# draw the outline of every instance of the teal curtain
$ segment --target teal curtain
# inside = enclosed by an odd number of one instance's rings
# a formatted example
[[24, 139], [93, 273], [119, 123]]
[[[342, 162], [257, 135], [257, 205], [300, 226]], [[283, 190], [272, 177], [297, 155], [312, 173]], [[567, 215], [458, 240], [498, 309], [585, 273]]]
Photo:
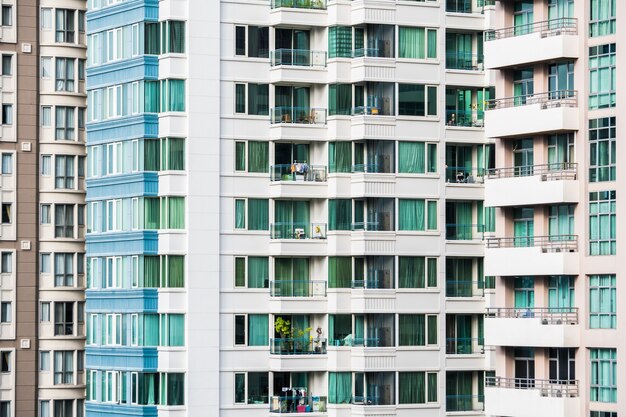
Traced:
[[352, 201], [349, 199], [328, 199], [329, 223], [329, 230], [351, 230], [352, 222]]
[[156, 23], [150, 23], [146, 22], [144, 25], [144, 51], [146, 55], [160, 55], [160, 41], [160, 24], [155, 22]]
[[235, 84], [235, 113], [246, 113], [246, 103], [245, 99], [246, 93], [246, 84]]
[[268, 288], [269, 282], [269, 257], [254, 257], [250, 256], [248, 259], [248, 288]]
[[425, 144], [422, 142], [401, 142], [398, 143], [398, 153], [399, 159], [398, 164], [398, 169], [399, 173], [425, 173]]
[[329, 173], [351, 173], [352, 151], [352, 142], [329, 142]]
[[328, 399], [329, 403], [334, 404], [350, 404], [352, 393], [352, 376], [351, 372], [329, 372]]
[[248, 317], [248, 346], [269, 346], [269, 322], [268, 315], [264, 314], [249, 314]]
[[269, 230], [269, 203], [267, 199], [248, 199], [248, 218], [249, 223], [248, 226], [248, 230]]
[[616, 275], [590, 275], [589, 282], [590, 287], [589, 292], [590, 316], [590, 328], [594, 329], [601, 328], [605, 329], [610, 328], [616, 328]]
[[399, 288], [425, 288], [425, 259], [422, 257], [409, 257], [401, 256], [399, 259], [398, 284]]
[[427, 343], [430, 345], [436, 345], [438, 342], [438, 320], [436, 315], [431, 315], [427, 317]]
[[248, 114], [253, 115], [269, 115], [269, 84], [256, 84], [248, 83]]
[[169, 31], [169, 45], [168, 51], [172, 53], [185, 53], [185, 22], [181, 21], [168, 21]]
[[176, 112], [185, 112], [185, 81], [183, 80], [169, 79], [171, 80], [167, 80], [169, 85], [169, 101], [168, 105], [169, 111]]
[[428, 162], [427, 167], [429, 173], [436, 173], [437, 171], [437, 145], [435, 144], [429, 143], [431, 144], [427, 144], [427, 158]]
[[245, 200], [241, 199], [236, 199], [235, 202], [235, 229], [245, 229], [246, 225], [245, 224]]
[[352, 274], [352, 257], [336, 257], [332, 256], [328, 258], [328, 284], [329, 288], [351, 288]]
[[168, 278], [167, 287], [172, 288], [184, 288], [185, 284], [184, 263], [184, 256], [178, 255], [168, 255]]
[[436, 373], [429, 373], [427, 374], [428, 382], [428, 402], [437, 402], [438, 400], [438, 374]]
[[160, 151], [159, 140], [147, 140], [147, 139], [143, 141], [144, 145], [144, 171], [159, 171]]
[[425, 403], [426, 396], [425, 393], [426, 389], [425, 372], [400, 372], [398, 381], [399, 385], [399, 404], [421, 404]]
[[329, 87], [329, 116], [342, 115], [350, 115], [352, 110], [352, 84], [331, 84]]
[[431, 29], [427, 30], [427, 58], [433, 58], [433, 59], [437, 58], [437, 31], [434, 29]]
[[292, 261], [293, 268], [294, 286], [294, 295], [302, 297], [309, 295], [309, 275], [310, 271], [308, 258], [293, 258]]
[[151, 230], [155, 230], [159, 229], [160, 219], [160, 203], [158, 198], [144, 198], [144, 221], [145, 229]]
[[456, 213], [456, 218], [457, 240], [471, 240], [473, 232], [472, 227], [472, 203], [468, 202], [458, 202], [455, 203]]
[[399, 314], [399, 346], [424, 346], [426, 341], [425, 315], [420, 314]]
[[269, 172], [269, 142], [252, 141], [248, 141], [248, 172], [265, 173]]
[[158, 81], [144, 81], [144, 108], [146, 113], [159, 113], [160, 93], [160, 85]]
[[398, 216], [399, 214], [399, 230], [407, 230], [420, 231], [425, 229], [425, 204], [424, 200], [408, 199], [399, 199]]
[[168, 346], [185, 346], [185, 316], [182, 314], [168, 314], [168, 329], [169, 331]]
[[457, 347], [456, 352], [458, 354], [468, 354], [472, 353], [472, 339], [471, 341], [472, 333], [472, 317], [469, 315], [456, 315], [456, 339], [457, 337], [456, 346]]
[[354, 339], [356, 344], [363, 344], [364, 340], [364, 316], [362, 315], [355, 315], [355, 320]]
[[245, 280], [245, 267], [246, 259], [243, 257], [235, 257], [235, 287], [243, 287], [246, 285]]
[[185, 229], [185, 197], [173, 197], [169, 196], [168, 199], [168, 229]]
[[168, 138], [167, 142], [169, 147], [168, 161], [167, 170], [185, 170], [185, 139], [181, 138]]
[[426, 56], [426, 52], [425, 29], [417, 27], [399, 27], [398, 37], [399, 43], [399, 57], [403, 58], [424, 59]]
[[246, 403], [245, 390], [245, 373], [235, 373], [235, 403], [237, 404]]
[[599, 348], [601, 349], [590, 349], [591, 367], [591, 390], [590, 401], [599, 402], [613, 403], [617, 401], [617, 370], [616, 349]]
[[428, 201], [427, 204], [427, 229], [430, 230], [437, 230], [437, 222], [438, 214], [437, 205], [437, 201]]
[[525, 309], [534, 308], [534, 277], [515, 277], [514, 280], [514, 305], [516, 309]]
[[428, 272], [427, 277], [428, 275], [427, 286], [430, 287], [437, 287], [438, 283], [438, 275], [437, 262], [437, 258], [428, 258], [427, 261], [427, 268]]
[[554, 308], [556, 313], [569, 311], [569, 309], [574, 307], [574, 287], [572, 278], [569, 276], [550, 276], [548, 284], [548, 308]]
[[160, 260], [158, 256], [144, 256], [143, 283], [143, 288], [159, 288], [160, 270]]
[[274, 217], [273, 236], [276, 238], [286, 239], [294, 237], [293, 210], [293, 202], [288, 200], [275, 200], [274, 205]]
[[143, 314], [143, 332], [140, 333], [140, 338], [143, 333], [142, 344], [140, 339], [140, 345], [145, 346], [159, 346], [159, 318], [158, 314]]

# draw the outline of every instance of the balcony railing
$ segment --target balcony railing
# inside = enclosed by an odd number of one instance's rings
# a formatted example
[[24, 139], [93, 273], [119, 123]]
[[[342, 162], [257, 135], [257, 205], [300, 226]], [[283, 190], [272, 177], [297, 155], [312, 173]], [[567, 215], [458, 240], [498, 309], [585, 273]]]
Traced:
[[378, 106], [357, 106], [352, 109], [352, 115], [355, 116], [365, 115], [384, 116], [390, 116], [394, 115], [393, 109], [389, 108], [386, 108]]
[[[375, 405], [373, 406], [384, 405], [392, 405], [394, 404], [393, 400], [389, 402], [379, 395], [367, 395], [365, 396], [361, 395], [352, 397], [352, 404], [368, 406]], [[389, 388], [384, 386], [374, 386], [368, 385], [368, 391], [374, 391], [385, 392], [385, 390], [389, 391]]]
[[326, 67], [326, 59], [327, 55], [325, 51], [318, 51], [299, 49], [278, 49], [270, 52], [270, 61], [272, 66], [278, 66], [282, 65], [293, 66], [316, 67]]
[[326, 223], [310, 223], [288, 222], [278, 222], [270, 225], [270, 239], [293, 239], [297, 240], [312, 239], [326, 239], [327, 233], [327, 227]]
[[330, 346], [341, 347], [378, 347], [382, 346], [381, 339], [379, 338], [373, 338], [353, 337], [351, 334], [343, 337], [334, 337], [330, 342]]
[[446, 52], [446, 69], [451, 69], [473, 71], [484, 71], [483, 55], [469, 53], [459, 52]]
[[[392, 289], [393, 285], [390, 278], [386, 279], [384, 278], [370, 278], [362, 280], [352, 280], [351, 284], [351, 288], [356, 289]], [[388, 275], [391, 277], [391, 274]]]
[[326, 412], [327, 398], [326, 396], [272, 396], [270, 403], [270, 413], [299, 413], [322, 412]]
[[384, 168], [385, 168], [383, 165], [374, 163], [372, 164], [355, 164], [351, 166], [351, 172], [354, 173], [393, 173], [391, 172], [385, 172]]
[[551, 308], [487, 308], [486, 317], [491, 318], [540, 318], [543, 325], [574, 325], [578, 324], [578, 308], [574, 307], [555, 307]]
[[569, 107], [574, 108], [578, 106], [577, 95], [577, 90], [558, 90], [555, 91], [532, 94], [489, 100], [487, 103], [486, 110], [493, 110], [537, 104], [540, 104], [542, 109], [565, 107]]
[[277, 355], [312, 355], [327, 354], [327, 338], [314, 338], [307, 336], [300, 338], [282, 338], [270, 339], [270, 353]]
[[578, 235], [554, 235], [552, 236], [529, 236], [494, 238], [487, 238], [487, 248], [541, 247], [543, 253], [566, 252], [578, 252]]
[[577, 163], [565, 162], [558, 162], [556, 163], [552, 163], [539, 165], [499, 168], [489, 169], [488, 174], [488, 179], [494, 179], [520, 177], [531, 176], [536, 176], [540, 175], [542, 181], [559, 180], [577, 180]]
[[446, 224], [446, 240], [484, 240], [485, 224]]
[[296, 162], [292, 164], [286, 164], [272, 165], [270, 168], [270, 181], [281, 181], [298, 182], [302, 181], [309, 182], [327, 182], [327, 167], [323, 165], [309, 165], [305, 163], [300, 163]]
[[459, 110], [446, 110], [446, 125], [452, 127], [471, 127], [484, 128], [484, 111], [482, 110], [469, 111]]
[[327, 282], [322, 280], [275, 280], [270, 282], [270, 293], [271, 297], [326, 297], [327, 293]]
[[[369, 48], [362, 47], [364, 48], [357, 48], [352, 51], [352, 58], [372, 57], [375, 58], [393, 58], [394, 52], [390, 49], [369, 47]], [[372, 43], [375, 44], [378, 42], [384, 43], [384, 40], [373, 40]]]
[[271, 0], [271, 8], [287, 8], [310, 9], [325, 10], [327, 7], [327, 0]]
[[446, 338], [446, 354], [451, 355], [484, 354], [484, 338]]
[[485, 281], [477, 281], [455, 280], [446, 280], [446, 297], [450, 298], [473, 297], [477, 296], [484, 297], [485, 289], [489, 289], [488, 288]]
[[351, 225], [351, 229], [354, 231], [394, 231], [394, 224], [385, 224], [385, 222], [373, 221], [365, 221], [363, 222], [353, 222]]
[[471, 184], [482, 184], [484, 181], [484, 177], [488, 170], [484, 168], [464, 167], [448, 166], [446, 168], [446, 183]]
[[535, 389], [540, 391], [542, 397], [579, 397], [579, 380], [536, 379], [524, 378], [507, 378], [495, 376], [487, 376], [485, 382], [487, 387], [494, 387], [512, 389]]
[[450, 394], [446, 396], [446, 412], [459, 412], [484, 411], [484, 395], [460, 394]]
[[274, 124], [308, 124], [325, 125], [326, 123], [327, 110], [321, 108], [299, 107], [277, 107], [272, 109], [272, 115], [271, 122]]
[[573, 18], [558, 18], [545, 21], [536, 22], [528, 24], [488, 31], [485, 33], [484, 37], [485, 41], [489, 41], [525, 35], [533, 33], [541, 33], [541, 37], [556, 36], [564, 34], [573, 35], [577, 35], [577, 19]]

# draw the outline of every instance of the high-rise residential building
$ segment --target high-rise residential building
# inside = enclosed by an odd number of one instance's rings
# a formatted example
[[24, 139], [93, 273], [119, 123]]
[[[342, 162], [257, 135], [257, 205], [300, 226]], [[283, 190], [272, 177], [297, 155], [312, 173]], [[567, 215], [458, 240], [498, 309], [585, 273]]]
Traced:
[[484, 207], [483, 179], [495, 163], [494, 141], [484, 136], [485, 101], [494, 98], [493, 79], [483, 68], [483, 32], [490, 27], [495, 7], [488, 1], [378, 1], [274, 0], [270, 1], [90, 0], [87, 16], [88, 62], [87, 286], [86, 415], [252, 416], [307, 412], [319, 415], [440, 416], [455, 412], [470, 416], [484, 415], [484, 374], [491, 369], [483, 343], [484, 298], [494, 292], [492, 279], [483, 275], [484, 234], [493, 231], [495, 211]]
[[626, 2], [615, 0], [542, 0], [504, 1], [496, 2], [495, 30], [486, 33], [484, 47], [486, 68], [496, 70], [496, 99], [489, 102], [485, 117], [486, 136], [496, 141], [496, 168], [490, 172], [485, 182], [485, 205], [496, 209], [496, 234], [486, 240], [485, 273], [496, 277], [496, 295], [490, 302], [485, 321], [485, 344], [495, 349], [495, 373], [486, 378], [486, 414], [493, 416], [527, 417], [615, 417], [625, 412], [624, 385], [626, 340], [620, 333], [619, 311], [626, 313], [620, 300], [625, 293], [618, 281], [625, 268], [618, 260], [619, 219], [626, 215], [625, 207], [616, 200], [624, 191], [624, 173], [616, 166], [626, 161], [617, 140], [621, 118], [617, 111], [624, 98], [618, 91], [625, 83], [617, 76], [617, 69], [626, 65], [620, 41], [626, 39], [625, 29], [619, 27], [617, 16], [626, 14]]
[[3, 0], [0, 5], [1, 106], [0, 145], [1, 170], [0, 183], [1, 218], [0, 223], [0, 416], [82, 416], [84, 408], [84, 274], [85, 122], [85, 67], [86, 47], [85, 16], [86, 2], [78, 0]]

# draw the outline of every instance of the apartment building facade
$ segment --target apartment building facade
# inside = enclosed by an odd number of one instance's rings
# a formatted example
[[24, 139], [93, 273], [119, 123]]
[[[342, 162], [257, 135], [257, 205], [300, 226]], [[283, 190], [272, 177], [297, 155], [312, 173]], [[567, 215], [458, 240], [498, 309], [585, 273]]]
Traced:
[[624, 338], [619, 336], [622, 289], [618, 279], [624, 269], [618, 261], [620, 212], [624, 210], [616, 200], [622, 189], [623, 174], [617, 167], [622, 159], [617, 141], [621, 81], [616, 72], [625, 62], [618, 49], [624, 34], [618, 19], [626, 10], [620, 1], [552, 1], [499, 1], [496, 5], [496, 30], [485, 34], [485, 67], [496, 71], [497, 98], [489, 103], [485, 119], [486, 137], [496, 138], [496, 167], [485, 180], [485, 205], [496, 209], [496, 235], [486, 241], [485, 273], [496, 276], [496, 295], [489, 306], [485, 320], [485, 344], [496, 349], [496, 373], [486, 379], [486, 414], [496, 416], [573, 416], [614, 417], [624, 412], [621, 354], [624, 350]]

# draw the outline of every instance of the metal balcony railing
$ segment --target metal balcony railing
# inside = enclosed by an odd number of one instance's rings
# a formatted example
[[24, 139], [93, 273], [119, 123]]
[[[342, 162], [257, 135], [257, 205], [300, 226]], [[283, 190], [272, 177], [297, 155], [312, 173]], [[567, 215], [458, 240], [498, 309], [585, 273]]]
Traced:
[[487, 308], [486, 313], [486, 318], [519, 318], [523, 319], [532, 318], [541, 318], [542, 324], [549, 325], [575, 325], [579, 323], [578, 318], [578, 307], [564, 307], [542, 308], [510, 308]]
[[309, 182], [327, 182], [327, 167], [323, 165], [309, 165], [305, 163], [296, 163], [291, 164], [284, 164], [272, 165], [270, 168], [270, 180], [274, 182], [279, 181], [298, 182], [302, 181]]
[[540, 104], [542, 109], [565, 107], [573, 108], [578, 107], [577, 92], [576, 90], [558, 90], [554, 91], [510, 97], [495, 99], [487, 101], [486, 110], [495, 110], [507, 108], [524, 106], [536, 104]]
[[306, 124], [325, 125], [327, 117], [327, 110], [322, 108], [298, 107], [276, 107], [271, 110], [271, 123], [276, 124]]
[[483, 54], [477, 54], [461, 52], [446, 52], [446, 69], [451, 69], [471, 71], [484, 71]]
[[489, 169], [487, 177], [489, 179], [494, 179], [509, 178], [531, 176], [541, 176], [541, 181], [562, 180], [577, 180], [577, 163], [565, 162], [526, 166], [499, 168]]
[[477, 109], [472, 111], [460, 110], [446, 110], [446, 126], [455, 127], [469, 127], [484, 128], [484, 110]]
[[579, 397], [579, 380], [540, 379], [528, 378], [509, 378], [494, 376], [487, 376], [485, 382], [487, 387], [492, 387], [512, 389], [532, 389], [539, 390], [541, 396], [548, 397]]
[[486, 281], [456, 280], [447, 279], [446, 282], [446, 297], [450, 298], [477, 297], [484, 297], [485, 289], [489, 289], [486, 285]]
[[327, 0], [271, 0], [271, 8], [287, 8], [310, 9], [325, 10], [327, 7]]
[[540, 247], [543, 253], [566, 252], [578, 252], [578, 235], [554, 235], [552, 236], [528, 236], [491, 238], [487, 238], [486, 244], [487, 248], [512, 248], [535, 247]]
[[327, 398], [326, 396], [272, 396], [270, 400], [270, 413], [301, 413], [322, 412], [326, 412]]
[[327, 353], [327, 338], [312, 338], [308, 336], [305, 336], [300, 338], [280, 338], [270, 339], [270, 353], [277, 355], [318, 355]]
[[270, 239], [293, 239], [297, 240], [312, 239], [326, 239], [327, 233], [327, 223], [312, 223], [290, 222], [278, 222], [270, 225]]
[[484, 177], [488, 170], [484, 168], [467, 167], [447, 166], [446, 169], [446, 183], [471, 184], [482, 184], [484, 181]]
[[446, 240], [484, 240], [485, 224], [446, 224]]
[[270, 58], [271, 66], [278, 66], [282, 65], [293, 66], [316, 67], [326, 67], [326, 61], [327, 53], [324, 51], [318, 51], [299, 49], [278, 49], [270, 52]]
[[484, 354], [484, 338], [446, 338], [446, 354], [451, 355]]
[[536, 22], [517, 26], [498, 29], [485, 32], [484, 37], [484, 41], [489, 41], [525, 35], [533, 33], [541, 33], [541, 37], [556, 36], [565, 34], [572, 35], [577, 35], [577, 19], [573, 18], [558, 18], [545, 21]]
[[275, 280], [270, 282], [270, 297], [326, 297], [327, 293], [327, 282], [323, 280]]

